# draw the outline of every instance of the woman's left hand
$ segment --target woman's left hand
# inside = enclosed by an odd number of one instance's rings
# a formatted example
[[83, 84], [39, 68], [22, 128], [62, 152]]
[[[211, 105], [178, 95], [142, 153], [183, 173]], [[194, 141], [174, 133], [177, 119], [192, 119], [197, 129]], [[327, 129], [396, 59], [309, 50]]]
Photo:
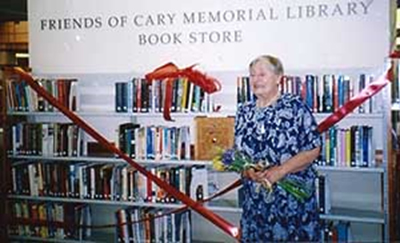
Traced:
[[285, 174], [281, 166], [273, 166], [268, 169], [262, 172], [260, 176], [265, 179], [272, 185], [279, 181], [281, 179], [285, 176]]

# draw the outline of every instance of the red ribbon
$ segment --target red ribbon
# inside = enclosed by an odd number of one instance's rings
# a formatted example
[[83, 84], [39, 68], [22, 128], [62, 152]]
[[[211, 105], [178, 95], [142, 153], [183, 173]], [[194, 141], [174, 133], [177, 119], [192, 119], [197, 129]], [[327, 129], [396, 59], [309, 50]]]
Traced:
[[376, 80], [363, 89], [360, 93], [353, 97], [341, 107], [336, 111], [323, 120], [318, 126], [318, 131], [321, 133], [327, 130], [332, 126], [341, 120], [347, 115], [359, 106], [368, 99], [377, 93], [393, 80], [393, 67], [390, 67]]
[[164, 119], [168, 121], [172, 121], [170, 114], [170, 110], [172, 103], [173, 82], [179, 77], [187, 77], [189, 82], [191, 82], [201, 87], [205, 92], [209, 93], [213, 93], [221, 90], [221, 84], [214, 78], [206, 75], [192, 68], [196, 65], [193, 65], [183, 69], [180, 69], [174, 64], [170, 62], [157, 68], [153, 71], [145, 75], [145, 79], [150, 83], [156, 80], [163, 81], [167, 81], [166, 85], [164, 107], [163, 113]]
[[396, 58], [400, 58], [400, 51], [398, 50], [394, 50], [389, 56], [389, 58], [393, 58], [392, 59]]
[[98, 132], [77, 115], [72, 112], [44, 89], [33, 79], [31, 75], [27, 73], [20, 68], [13, 68], [13, 72], [19, 75], [24, 80], [40, 95], [77, 125], [101, 144], [108, 150], [118, 155], [133, 167], [171, 195], [172, 195], [177, 199], [181, 201], [189, 207], [194, 210], [220, 228], [229, 235], [235, 238], [239, 237], [238, 227], [235, 227], [223, 218], [211, 211], [207, 209], [200, 203], [195, 201], [180, 191], [170, 185], [156, 176], [149, 172], [143, 167], [134, 161], [111, 143]]

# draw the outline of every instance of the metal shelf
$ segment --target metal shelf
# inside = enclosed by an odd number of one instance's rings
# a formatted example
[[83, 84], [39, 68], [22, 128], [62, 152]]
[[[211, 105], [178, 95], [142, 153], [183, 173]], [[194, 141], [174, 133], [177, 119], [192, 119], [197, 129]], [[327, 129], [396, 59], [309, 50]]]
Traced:
[[346, 172], [365, 173], [384, 173], [384, 168], [380, 167], [347, 167], [329, 166], [317, 166], [317, 170], [323, 172]]
[[205, 204], [207, 208], [213, 211], [220, 212], [242, 213], [242, 208], [239, 207], [236, 199], [216, 199], [212, 201], [210, 201]]
[[385, 222], [384, 217], [384, 213], [382, 212], [371, 211], [365, 210], [354, 209], [342, 208], [332, 208], [328, 214], [321, 214], [320, 217], [321, 219], [332, 220], [339, 220], [357, 222], [365, 223], [384, 224]]
[[145, 207], [168, 208], [173, 209], [181, 207], [185, 205], [178, 203], [174, 204], [170, 203], [165, 203], [143, 202], [124, 201], [106, 200], [91, 199], [71, 198], [55, 197], [39, 196], [17, 195], [8, 195], [9, 200], [10, 199], [25, 200], [54, 202], [71, 203], [77, 203], [96, 204], [100, 205], [121, 206], [130, 206]]
[[[81, 116], [93, 116], [116, 117], [149, 117], [149, 118], [162, 116], [164, 114], [161, 112], [120, 112], [110, 111], [106, 112], [102, 111], [75, 111], [74, 114]], [[215, 117], [224, 116], [234, 116], [236, 111], [223, 111], [221, 112], [171, 112], [171, 115], [175, 117], [187, 117], [192, 118], [196, 116], [211, 116]], [[58, 111], [50, 112], [45, 112], [35, 111], [31, 112], [21, 111], [9, 111], [6, 115], [15, 116], [48, 116], [52, 117], [63, 116], [64, 114]]]
[[[68, 162], [75, 161], [83, 162], [104, 163], [126, 163], [126, 161], [122, 159], [118, 158], [106, 157], [88, 157], [84, 156], [72, 157], [52, 157], [36, 156], [16, 155], [12, 155], [8, 158], [15, 160], [48, 161], [64, 161]], [[140, 164], [145, 165], [162, 165], [185, 166], [191, 166], [196, 165], [211, 166], [213, 162], [206, 160], [138, 160], [134, 159], [134, 161]], [[380, 173], [384, 173], [384, 167], [347, 167], [325, 166], [316, 166], [317, 170], [323, 172], [336, 171], [341, 172]], [[12, 164], [18, 163], [17, 161]]]
[[[151, 117], [156, 117], [164, 115], [162, 112], [120, 112], [110, 111], [106, 112], [102, 111], [76, 111], [72, 113], [82, 116], [107, 116], [111, 117], [120, 116]], [[214, 112], [171, 112], [171, 115], [178, 117], [183, 117], [206, 116], [235, 116], [236, 112], [227, 110], [228, 111]], [[15, 116], [63, 116], [63, 113], [56, 111], [52, 112], [36, 111], [31, 112], [23, 111], [8, 111], [6, 115]], [[352, 113], [345, 117], [348, 119], [366, 119], [364, 118], [373, 119], [383, 119], [383, 113]], [[333, 113], [314, 113], [314, 115], [317, 120], [325, 118]]]
[[[177, 204], [165, 203], [141, 202], [124, 201], [104, 200], [88, 199], [72, 198], [52, 197], [48, 197], [20, 195], [8, 195], [9, 200], [10, 199], [25, 200], [54, 202], [69, 203], [81, 203], [102, 205], [117, 206], [129, 206], [146, 207], [150, 207], [170, 209], [178, 209], [186, 205], [178, 203]], [[242, 212], [242, 209], [235, 206], [209, 206], [207, 202], [206, 207], [207, 208], [213, 211], [225, 212], [240, 213]]]
[[[321, 219], [330, 220], [339, 220], [357, 222], [365, 223], [384, 224], [384, 218], [383, 213], [376, 212], [364, 210], [352, 209], [333, 208], [329, 214], [321, 214], [320, 217]], [[242, 209], [237, 207], [219, 206], [207, 206], [210, 210], [220, 212], [242, 213]]]
[[7, 115], [12, 116], [59, 116], [63, 115], [62, 113], [57, 111], [53, 112], [43, 112], [35, 111], [31, 112], [23, 111], [9, 111], [8, 110]]
[[51, 242], [70, 243], [95, 243], [96, 241], [85, 240], [73, 239], [69, 239], [51, 238], [46, 238], [30, 236], [25, 236], [9, 235], [9, 238], [13, 240], [31, 241], [46, 242]]
[[223, 212], [238, 213], [242, 213], [242, 209], [237, 207], [220, 206], [207, 206], [207, 208], [213, 211], [218, 212]]
[[[379, 119], [379, 120], [383, 119], [384, 115], [383, 113], [351, 113], [345, 117], [346, 120], [351, 119], [357, 119], [355, 120], [364, 119]], [[321, 120], [327, 117], [333, 113], [314, 113], [314, 115], [317, 120]]]
[[[17, 160], [25, 160], [44, 161], [42, 160], [51, 161], [64, 161], [68, 162], [75, 161], [82, 162], [105, 163], [115, 163], [117, 164], [122, 163], [126, 163], [126, 161], [122, 159], [118, 158], [107, 157], [88, 157], [84, 156], [72, 157], [55, 157], [33, 156], [18, 155], [14, 156], [9, 156], [10, 159]], [[161, 165], [186, 166], [201, 165], [207, 166], [212, 164], [210, 161], [192, 160], [140, 160], [132, 159], [136, 162], [143, 165], [154, 165], [152, 166]]]

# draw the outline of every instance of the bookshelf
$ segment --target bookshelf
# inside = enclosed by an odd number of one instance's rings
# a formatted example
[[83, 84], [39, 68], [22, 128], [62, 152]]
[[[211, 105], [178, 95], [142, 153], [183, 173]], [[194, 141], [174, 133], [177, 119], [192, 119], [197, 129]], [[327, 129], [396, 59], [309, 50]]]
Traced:
[[[11, 146], [7, 148], [12, 174], [11, 183], [13, 189], [9, 190], [8, 201], [15, 202], [35, 202], [39, 204], [46, 203], [55, 203], [63, 205], [78, 204], [89, 205], [92, 211], [91, 217], [93, 225], [115, 224], [115, 213], [130, 208], [142, 208], [175, 209], [183, 206], [182, 204], [174, 203], [160, 203], [152, 201], [140, 201], [117, 199], [113, 200], [95, 199], [92, 193], [88, 198], [80, 194], [76, 199], [70, 192], [64, 192], [62, 186], [54, 190], [40, 184], [50, 184], [45, 178], [38, 182], [32, 180], [31, 170], [42, 171], [43, 168], [52, 167], [72, 166], [77, 164], [91, 170], [93, 167], [106, 165], [115, 168], [127, 165], [124, 160], [113, 157], [80, 156], [80, 151], [73, 156], [65, 156], [64, 152], [58, 152], [58, 142], [49, 145], [54, 148], [51, 153], [44, 154], [44, 142], [37, 145], [33, 142], [26, 143], [30, 136], [29, 132], [36, 130], [35, 125], [31, 126], [28, 124], [39, 124], [43, 132], [43, 124], [54, 124], [55, 131], [63, 124], [71, 122], [59, 112], [55, 111], [50, 112], [33, 110], [29, 112], [24, 111], [19, 106], [18, 110], [7, 110], [7, 117], [18, 118], [24, 118], [24, 123], [8, 123], [12, 137], [26, 132], [27, 135], [21, 135], [22, 140], [17, 142], [23, 145], [15, 149], [16, 144], [14, 140], [6, 142]], [[101, 112], [90, 110], [88, 111], [74, 111], [90, 121], [97, 121], [101, 118], [100, 128], [110, 140], [117, 141], [119, 136], [116, 132], [120, 124], [137, 121], [136, 114], [130, 113], [126, 114], [109, 111]], [[135, 160], [150, 170], [154, 168], [187, 168], [192, 170], [198, 167], [209, 166], [209, 161], [197, 161], [180, 158], [176, 159], [149, 160], [145, 158]], [[115, 227], [101, 232], [106, 238], [94, 242], [104, 241], [109, 243], [106, 239], [117, 240]], [[40, 237], [27, 233], [27, 235], [11, 236], [12, 239], [27, 239], [35, 241], [41, 241]], [[23, 171], [20, 176], [20, 170], [27, 171], [29, 188], [17, 185], [25, 183], [19, 181], [18, 177], [24, 177]], [[146, 117], [154, 120], [155, 114], [138, 114], [138, 117]], [[54, 169], [62, 172], [55, 172], [61, 174], [61, 179], [55, 182], [63, 184], [62, 169]], [[81, 240], [90, 241], [96, 236], [92, 234], [90, 238], [76, 239], [71, 241]], [[40, 189], [32, 188], [32, 184], [45, 189], [43, 194]], [[48, 175], [44, 171], [40, 178], [44, 178]], [[53, 238], [47, 238], [43, 240], [53, 242]], [[59, 139], [58, 135], [54, 135], [53, 140]], [[106, 216], [99, 212], [107, 211]], [[43, 152], [35, 152], [35, 148], [40, 150]], [[190, 238], [190, 233], [185, 229], [187, 234]], [[206, 184], [206, 179], [200, 182]], [[190, 116], [178, 115], [185, 118]], [[188, 184], [186, 190], [191, 189]], [[43, 105], [48, 108], [48, 103]], [[94, 180], [91, 176], [88, 180]], [[84, 140], [85, 144], [89, 140]], [[93, 188], [88, 190], [98, 190]], [[106, 127], [104, 121], [107, 121]]]
[[[378, 112], [364, 113], [354, 112], [339, 123], [338, 127], [349, 127], [353, 125], [364, 125], [373, 127], [373, 135], [378, 152], [376, 156], [377, 160], [370, 167], [332, 166], [317, 166], [318, 171], [329, 178], [329, 197], [331, 206], [329, 212], [320, 215], [322, 220], [337, 222], [341, 221], [350, 222], [353, 234], [353, 239], [361, 241], [369, 239], [384, 241], [388, 238], [389, 205], [388, 194], [388, 172], [389, 164], [387, 155], [388, 145], [386, 141], [388, 128], [386, 123], [388, 110], [385, 97], [388, 91], [386, 88], [376, 99], [384, 102], [376, 102], [381, 105]], [[116, 81], [131, 79], [132, 75], [110, 74], [100, 76], [91, 74], [78, 76], [70, 74], [67, 78], [78, 78], [79, 88], [79, 110], [74, 113], [80, 115], [111, 140], [116, 140], [115, 132], [119, 124], [130, 122], [152, 126], [172, 126], [162, 119], [162, 113], [156, 112], [147, 112], [139, 113], [129, 112], [123, 113], [114, 111], [115, 93], [109, 91], [114, 90]], [[180, 208], [182, 204], [150, 202], [141, 202], [80, 198], [73, 198], [57, 196], [39, 196], [10, 194], [7, 199], [19, 201], [49, 202], [66, 204], [79, 203], [90, 205], [96, 215], [92, 215], [92, 224], [110, 224], [115, 223], [114, 213], [121, 209], [130, 207], [143, 208], [173, 209]], [[171, 114], [176, 124], [190, 124], [190, 131], [194, 134], [194, 126], [193, 121], [195, 116], [233, 116], [235, 112], [236, 92], [237, 88], [232, 80], [236, 80], [243, 72], [215, 73], [223, 82], [225, 88], [219, 96], [214, 97], [217, 104], [222, 104], [222, 109], [219, 113], [205, 112], [176, 112]], [[102, 165], [119, 166], [125, 164], [124, 160], [113, 157], [75, 156], [65, 156], [61, 157], [24, 155], [8, 155], [11, 166], [20, 166], [26, 163], [45, 163], [72, 164], [78, 162], [90, 165]], [[238, 206], [238, 191], [233, 191], [215, 201], [208, 203], [207, 207], [220, 214], [239, 225], [239, 221], [241, 210]], [[39, 123], [49, 122], [58, 123], [70, 122], [58, 111], [48, 112], [4, 111], [2, 116], [16, 120], [22, 118], [28, 122]], [[232, 240], [224, 235], [199, 215], [193, 212], [191, 222], [193, 241], [200, 240], [202, 235], [207, 234], [213, 239], [226, 242]], [[157, 166], [172, 167], [190, 167], [195, 166], [210, 167], [210, 161], [182, 160], [172, 160], [164, 159], [159, 161], [144, 159], [134, 159], [139, 163], [149, 168]], [[217, 184], [219, 189], [238, 178], [236, 174], [226, 173], [216, 173], [209, 170], [208, 179], [208, 188], [213, 183]], [[95, 231], [108, 239], [116, 239], [116, 229]], [[343, 73], [349, 73], [355, 81], [361, 71], [357, 69], [350, 72], [346, 69]], [[20, 240], [28, 239], [38, 241], [43, 239], [25, 236], [13, 236], [13, 239]], [[328, 113], [317, 113], [314, 114], [319, 122], [327, 117]], [[368, 234], [364, 237], [360, 232], [368, 228]], [[95, 87], [99, 96], [93, 96], [92, 91]], [[195, 138], [191, 137], [191, 145]], [[50, 243], [53, 239], [45, 239]], [[377, 73], [381, 70], [371, 70]], [[319, 71], [315, 75], [322, 75]], [[209, 188], [210, 195], [213, 189]]]

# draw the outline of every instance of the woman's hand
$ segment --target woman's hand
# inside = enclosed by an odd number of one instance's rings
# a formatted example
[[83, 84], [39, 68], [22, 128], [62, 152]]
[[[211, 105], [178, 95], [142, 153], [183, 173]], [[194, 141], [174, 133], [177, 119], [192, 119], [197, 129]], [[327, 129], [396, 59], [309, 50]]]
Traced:
[[275, 184], [277, 182], [282, 179], [285, 175], [285, 174], [281, 166], [273, 166], [268, 169], [264, 171], [262, 171], [260, 177], [264, 178], [265, 179], [271, 183], [271, 185]]
[[243, 176], [257, 182], [261, 182], [262, 181], [262, 177], [261, 177], [263, 172], [261, 171], [257, 171], [253, 168], [250, 168], [244, 171], [243, 172]]
[[255, 169], [251, 168], [243, 172], [243, 176], [248, 178], [259, 183], [269, 183], [270, 185], [271, 186], [281, 179], [286, 175], [283, 171], [281, 166], [273, 166], [266, 170], [256, 171]]

